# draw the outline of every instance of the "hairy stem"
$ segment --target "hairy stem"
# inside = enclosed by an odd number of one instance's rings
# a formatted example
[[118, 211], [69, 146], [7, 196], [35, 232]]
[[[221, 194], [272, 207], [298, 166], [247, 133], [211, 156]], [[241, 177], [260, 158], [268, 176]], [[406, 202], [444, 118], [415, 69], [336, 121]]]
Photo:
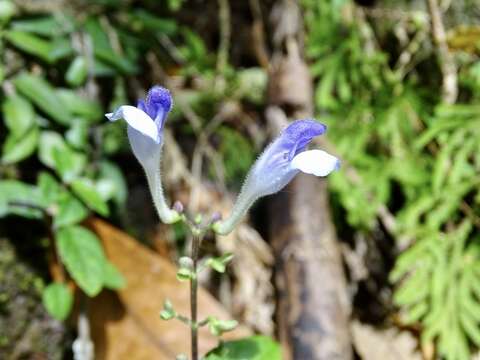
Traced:
[[192, 360], [198, 360], [198, 335], [197, 312], [197, 295], [198, 291], [197, 274], [197, 267], [199, 248], [201, 240], [201, 237], [197, 235], [194, 235], [192, 241], [192, 252], [191, 256], [193, 263], [193, 267], [192, 271], [193, 275], [190, 281], [190, 293], [191, 315], [191, 356]]
[[179, 216], [177, 212], [169, 208], [166, 202], [163, 191], [159, 169], [153, 166], [147, 166], [149, 165], [143, 167], [146, 174], [147, 180], [156, 210], [160, 218], [164, 223], [169, 224], [173, 223], [179, 220]]

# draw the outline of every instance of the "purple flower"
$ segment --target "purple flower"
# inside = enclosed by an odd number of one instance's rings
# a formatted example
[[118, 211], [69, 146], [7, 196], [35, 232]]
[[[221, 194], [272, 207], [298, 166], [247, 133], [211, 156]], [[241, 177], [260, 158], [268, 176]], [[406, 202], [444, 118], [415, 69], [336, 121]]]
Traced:
[[146, 173], [148, 182], [156, 208], [162, 221], [166, 223], [171, 223], [180, 219], [178, 212], [169, 208], [166, 203], [163, 193], [160, 175], [160, 164], [163, 141], [163, 128], [168, 114], [172, 107], [172, 98], [168, 89], [158, 86], [154, 86], [149, 90], [146, 100], [140, 99], [136, 107], [128, 105], [121, 105], [115, 112], [104, 115], [111, 121], [123, 119], [128, 123], [127, 132], [133, 153], [144, 169]]
[[290, 124], [265, 150], [252, 167], [244, 183], [240, 194], [229, 217], [224, 221], [215, 223], [214, 230], [220, 234], [228, 234], [258, 198], [278, 192], [290, 182], [300, 171], [317, 176], [325, 176], [340, 167], [340, 161], [335, 157], [322, 150], [305, 150], [314, 137], [321, 135], [326, 131], [326, 126], [314, 120], [297, 120]]
[[148, 92], [146, 100], [139, 99], [137, 103], [137, 108], [143, 111], [152, 119], [156, 122], [157, 126], [162, 127], [164, 123], [166, 116], [170, 111], [172, 107], [172, 98], [170, 93], [168, 89], [158, 86], [154, 86]]
[[110, 121], [115, 121], [122, 118], [127, 122], [128, 126], [143, 135], [150, 138], [157, 144], [161, 143], [162, 131], [166, 118], [172, 107], [172, 99], [168, 89], [158, 86], [154, 86], [149, 91], [146, 100], [142, 99], [138, 100], [137, 107], [126, 105], [122, 105], [113, 113], [109, 113], [105, 115]]

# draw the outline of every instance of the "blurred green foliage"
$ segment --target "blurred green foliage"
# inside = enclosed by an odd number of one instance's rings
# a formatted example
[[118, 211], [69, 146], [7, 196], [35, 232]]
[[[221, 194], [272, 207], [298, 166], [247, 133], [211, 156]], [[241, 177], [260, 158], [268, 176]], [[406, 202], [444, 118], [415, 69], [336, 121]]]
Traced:
[[[92, 213], [108, 216], [113, 205], [120, 212], [126, 202], [127, 188], [121, 169], [108, 157], [123, 148], [125, 135], [104, 121], [105, 104], [126, 103], [124, 76], [139, 74], [141, 55], [147, 47], [141, 40], [145, 32], [171, 34], [177, 31], [175, 22], [150, 15], [147, 10], [137, 9], [130, 14], [120, 7], [114, 15], [122, 19], [116, 21], [104, 16], [95, 16], [98, 9], [92, 6], [81, 17], [73, 8], [61, 13], [21, 13], [11, 1], [2, 1], [0, 47], [2, 83], [1, 101], [2, 115], [2, 148], [0, 164], [0, 216], [18, 215], [40, 220], [50, 227], [50, 246], [54, 248], [69, 275], [86, 294], [94, 297], [103, 287], [116, 288], [124, 286], [124, 279], [106, 258], [98, 237], [80, 224]], [[48, 311], [57, 319], [66, 319], [72, 306], [72, 294], [64, 282], [47, 285], [43, 294], [43, 301]], [[169, 1], [170, 9], [178, 9], [182, 1]], [[106, 7], [114, 5], [115, 1], [103, 3]], [[113, 92], [107, 91], [113, 82]]]
[[315, 102], [321, 118], [326, 119], [330, 126], [329, 137], [344, 160], [344, 170], [333, 175], [330, 184], [336, 199], [345, 212], [347, 221], [353, 230], [368, 233], [378, 228], [380, 208], [388, 209], [395, 216], [395, 226], [390, 233], [399, 241], [398, 246], [405, 249], [399, 255], [389, 279], [397, 285], [393, 300], [400, 309], [403, 324], [421, 324], [423, 344], [436, 343], [438, 354], [447, 359], [470, 359], [474, 349], [480, 347], [480, 260], [479, 253], [480, 239], [478, 235], [480, 203], [480, 121], [479, 84], [474, 75], [480, 64], [477, 54], [461, 54], [459, 102], [454, 105], [445, 105], [440, 98], [440, 81], [434, 86], [432, 79], [441, 79], [434, 52], [424, 44], [430, 42], [429, 27], [421, 12], [412, 11], [407, 26], [411, 40], [423, 32], [426, 40], [412, 54], [412, 64], [399, 67], [390, 42], [395, 23], [387, 18], [376, 28], [364, 17], [355, 15], [352, 1], [347, 0], [331, 1], [304, 0], [303, 4], [306, 13], [307, 35], [307, 51], [317, 83]]
[[[187, 81], [195, 76], [204, 85], [198, 89], [179, 91], [176, 98], [197, 113], [203, 128], [217, 111], [218, 104], [225, 99], [246, 100], [258, 103], [266, 84], [265, 71], [254, 68], [236, 71], [226, 68], [224, 76], [227, 81], [217, 85], [216, 53], [208, 49], [202, 38], [186, 26], [181, 25], [172, 17], [184, 4], [184, 0], [170, 0], [159, 4], [146, 0], [133, 8], [121, 0], [105, 0], [80, 4], [73, 2], [60, 11], [32, 10], [19, 9], [11, 0], [0, 0], [0, 100], [1, 104], [0, 217], [15, 215], [42, 221], [49, 229], [41, 237], [50, 234], [49, 245], [56, 252], [70, 278], [89, 296], [95, 296], [104, 288], [116, 289], [125, 285], [123, 277], [106, 258], [99, 239], [82, 224], [92, 213], [107, 217], [122, 214], [127, 197], [127, 187], [123, 171], [112, 158], [124, 150], [129, 152], [124, 129], [121, 125], [108, 123], [103, 115], [118, 105], [130, 103], [130, 96], [137, 95], [131, 88], [131, 80], [134, 75], [140, 80], [151, 71], [145, 54], [149, 53], [168, 71], [172, 71]], [[216, 137], [222, 162], [225, 166], [225, 181], [236, 184], [240, 182], [254, 158], [255, 150], [240, 132], [223, 124]], [[47, 310], [57, 319], [65, 319], [70, 313], [73, 295], [65, 283], [50, 283], [43, 292], [43, 301]], [[180, 126], [179, 131], [186, 136], [197, 135], [199, 130], [188, 123]], [[171, 117], [173, 122], [178, 118], [179, 110], [176, 106]], [[244, 153], [242, 157], [234, 156], [238, 148]], [[139, 90], [152, 84], [137, 85]], [[252, 85], [259, 91], [251, 95]]]

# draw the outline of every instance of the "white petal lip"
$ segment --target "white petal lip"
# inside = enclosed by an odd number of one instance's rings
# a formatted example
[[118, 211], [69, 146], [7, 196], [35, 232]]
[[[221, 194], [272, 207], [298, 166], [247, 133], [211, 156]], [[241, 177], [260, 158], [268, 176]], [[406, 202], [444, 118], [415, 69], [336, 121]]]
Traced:
[[303, 172], [308, 174], [312, 174], [316, 176], [326, 176], [335, 170], [339, 169], [340, 165], [340, 161], [334, 156], [322, 150], [314, 150], [304, 151], [294, 157], [291, 162], [291, 167], [299, 170]]
[[133, 106], [127, 105], [123, 105], [118, 108], [114, 113], [108, 113], [104, 115], [111, 121], [115, 121], [122, 118], [127, 121], [128, 125], [134, 129], [147, 136], [154, 140], [156, 143], [160, 143], [160, 135], [157, 127], [154, 121], [143, 111]]

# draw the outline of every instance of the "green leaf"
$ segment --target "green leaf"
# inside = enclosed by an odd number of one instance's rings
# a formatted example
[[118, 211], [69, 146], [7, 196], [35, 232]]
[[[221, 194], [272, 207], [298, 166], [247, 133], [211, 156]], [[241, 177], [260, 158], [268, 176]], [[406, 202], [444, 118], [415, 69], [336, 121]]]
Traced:
[[54, 167], [65, 183], [69, 183], [79, 176], [85, 168], [87, 160], [86, 156], [84, 153], [72, 150], [67, 145], [63, 149], [57, 148], [53, 148]]
[[[94, 18], [89, 18], [85, 25], [85, 28], [92, 40], [95, 57], [102, 62], [125, 74], [134, 74], [137, 70], [136, 64], [133, 63], [125, 57], [115, 52], [110, 44], [109, 38], [98, 20]], [[116, 32], [115, 28], [110, 30]]]
[[43, 36], [52, 37], [57, 37], [65, 34], [69, 32], [74, 30], [73, 20], [62, 14], [57, 18], [50, 16], [29, 19], [23, 20], [17, 20], [12, 22], [11, 25], [12, 29], [32, 33]]
[[37, 179], [37, 186], [44, 201], [47, 206], [57, 201], [63, 190], [61, 186], [53, 176], [49, 173], [42, 171], [39, 175]]
[[126, 285], [126, 281], [122, 274], [118, 271], [118, 270], [111, 262], [107, 261], [105, 269], [104, 278], [104, 286], [110, 289], [114, 290], [124, 288]]
[[62, 38], [57, 38], [52, 42], [51, 49], [50, 57], [52, 58], [52, 62], [56, 62], [57, 60], [69, 57], [73, 54], [73, 49], [70, 42], [68, 38], [60, 37]]
[[61, 228], [56, 234], [57, 246], [59, 254], [69, 273], [79, 286], [87, 294], [92, 297], [99, 293], [104, 283], [105, 275], [106, 259], [102, 248], [98, 239], [94, 233], [80, 226], [75, 225], [73, 226]]
[[97, 212], [101, 215], [106, 216], [109, 214], [108, 206], [96, 189], [90, 180], [82, 178], [72, 181], [71, 185], [73, 192], [93, 210]]
[[40, 136], [39, 143], [39, 147], [38, 156], [40, 161], [46, 166], [51, 168], [55, 168], [54, 149], [62, 150], [66, 148], [66, 145], [62, 136], [56, 132], [52, 131], [43, 131]]
[[239, 323], [235, 320], [220, 320], [213, 316], [209, 316], [208, 319], [208, 327], [210, 332], [215, 336], [220, 336], [225, 332], [231, 331], [237, 327]]
[[44, 78], [24, 72], [17, 76], [13, 81], [18, 91], [28, 98], [33, 103], [39, 108], [47, 114], [54, 120], [63, 125], [69, 125], [72, 120], [72, 116], [64, 102], [56, 93], [54, 89]]
[[160, 314], [160, 317], [164, 320], [169, 320], [175, 317], [176, 315], [176, 313], [170, 300], [166, 299], [164, 303], [164, 307]]
[[175, 315], [175, 314], [168, 312], [164, 310], [163, 309], [160, 313], [160, 315], [161, 319], [167, 321], [172, 319]]
[[68, 84], [74, 87], [76, 87], [84, 83], [87, 77], [88, 71], [87, 62], [84, 56], [77, 56], [71, 63], [65, 75], [65, 79]]
[[18, 95], [11, 95], [6, 98], [2, 105], [2, 109], [3, 111], [5, 124], [9, 130], [11, 135], [18, 138], [26, 133], [35, 123], [35, 113], [32, 104], [24, 98]]
[[2, 163], [7, 164], [11, 164], [16, 163], [27, 158], [34, 152], [37, 147], [39, 136], [39, 130], [34, 126], [29, 132], [20, 138], [18, 138], [10, 134], [3, 145]]
[[123, 206], [127, 200], [128, 190], [126, 182], [122, 172], [119, 167], [119, 166], [112, 162], [105, 160], [100, 163], [99, 170], [99, 181], [108, 180], [113, 186], [111, 195], [108, 199], [112, 198], [118, 206]]
[[88, 131], [89, 127], [87, 121], [76, 120], [78, 121], [74, 121], [70, 129], [65, 133], [65, 137], [68, 143], [73, 147], [77, 149], [85, 149], [88, 144]]
[[73, 297], [71, 292], [68, 287], [64, 284], [60, 283], [52, 283], [45, 288], [42, 295], [42, 301], [49, 314], [56, 319], [62, 321], [66, 319], [70, 313], [73, 303]]
[[64, 190], [59, 197], [57, 205], [58, 206], [57, 213], [54, 217], [53, 224], [55, 228], [59, 228], [64, 226], [68, 226], [76, 224], [84, 220], [88, 215], [88, 211], [84, 205], [77, 199], [71, 194], [68, 191]]
[[40, 58], [50, 64], [52, 64], [65, 57], [69, 56], [72, 52], [72, 48], [69, 41], [65, 38], [58, 38], [54, 40], [46, 40], [31, 33], [17, 30], [12, 30], [5, 33], [6, 39], [16, 47], [29, 54]]
[[[101, 108], [97, 101], [90, 100], [86, 99], [80, 96], [74, 91], [66, 89], [60, 89], [55, 92], [65, 105], [69, 112], [74, 115], [77, 115], [91, 122], [97, 121], [103, 118], [103, 113]], [[68, 123], [73, 124], [80, 120], [71, 119]]]
[[177, 26], [175, 21], [171, 19], [165, 18], [160, 18], [156, 16], [152, 15], [152, 13], [142, 9], [134, 10], [130, 18], [130, 23], [132, 27], [136, 30], [148, 30], [159, 35], [170, 35], [174, 34], [177, 30]]
[[0, 217], [12, 214], [35, 219], [43, 219], [43, 211], [32, 208], [33, 207], [15, 205], [11, 202], [19, 202], [28, 205], [38, 206], [42, 208], [46, 206], [41, 195], [36, 187], [16, 180], [2, 180], [0, 183]]
[[226, 265], [233, 259], [234, 255], [231, 253], [227, 253], [219, 257], [215, 258], [211, 258], [207, 260], [206, 265], [209, 266], [216, 271], [220, 273], [224, 273], [226, 269]]
[[177, 270], [176, 276], [179, 281], [189, 281], [194, 275], [192, 271], [190, 269], [186, 268], [181, 268]]
[[52, 58], [51, 54], [52, 48], [52, 44], [51, 42], [38, 37], [30, 33], [16, 30], [10, 30], [12, 31], [7, 31], [4, 35], [7, 40], [16, 47], [21, 50], [29, 54], [40, 58], [48, 63], [53, 63], [55, 59]]
[[269, 337], [265, 336], [254, 336], [234, 341], [221, 342], [221, 345], [211, 351], [206, 355], [205, 360], [237, 360], [241, 359], [256, 360], [281, 360], [281, 349], [278, 343], [277, 343]]

